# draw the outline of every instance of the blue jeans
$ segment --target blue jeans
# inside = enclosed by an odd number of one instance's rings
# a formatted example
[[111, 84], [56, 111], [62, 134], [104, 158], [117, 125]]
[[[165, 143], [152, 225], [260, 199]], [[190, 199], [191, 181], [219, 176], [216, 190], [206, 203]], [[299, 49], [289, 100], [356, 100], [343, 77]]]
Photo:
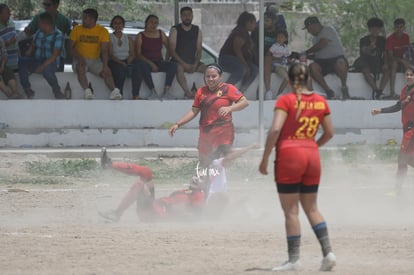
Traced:
[[[19, 68], [18, 72], [19, 72], [20, 81], [24, 90], [30, 89], [31, 85], [29, 79], [29, 75], [35, 71], [37, 67], [44, 63], [45, 59], [44, 60], [38, 59], [34, 57], [28, 57], [22, 56], [19, 61]], [[56, 61], [46, 66], [42, 73], [43, 76], [52, 88], [53, 93], [60, 93], [61, 91], [56, 75], [57, 67], [57, 63]]]
[[108, 65], [112, 73], [112, 74], [114, 81], [115, 87], [119, 89], [121, 94], [123, 94], [123, 88], [125, 80], [128, 75], [128, 66], [125, 66], [116, 62], [109, 60], [108, 63]]
[[227, 55], [219, 55], [219, 63], [222, 67], [224, 71], [230, 73], [230, 77], [226, 82], [231, 84], [235, 84], [242, 80], [241, 86], [246, 89], [255, 79], [258, 73], [258, 67], [253, 64], [249, 64], [250, 70], [250, 76], [248, 79], [244, 79], [245, 73], [246, 75], [246, 70], [245, 65], [241, 63], [239, 59], [235, 56]]
[[[132, 72], [132, 93], [134, 97], [139, 95], [139, 92], [142, 80], [145, 82], [150, 90], [154, 88], [154, 85], [151, 73], [151, 66], [147, 63], [140, 60], [136, 60], [134, 64]], [[166, 72], [165, 86], [171, 86], [175, 76], [177, 68], [176, 62], [159, 61], [161, 62], [155, 62], [159, 69], [159, 72]]]

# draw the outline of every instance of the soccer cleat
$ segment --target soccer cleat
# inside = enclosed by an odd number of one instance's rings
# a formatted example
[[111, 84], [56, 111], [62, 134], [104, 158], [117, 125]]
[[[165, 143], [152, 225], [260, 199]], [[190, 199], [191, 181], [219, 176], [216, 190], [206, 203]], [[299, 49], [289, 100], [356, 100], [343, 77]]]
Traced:
[[102, 212], [98, 211], [98, 213], [100, 216], [108, 221], [113, 222], [118, 222], [120, 220], [120, 216], [113, 210], [108, 210], [110, 211]]
[[294, 263], [287, 261], [281, 265], [276, 267], [272, 268], [272, 271], [299, 271], [301, 269], [301, 265], [300, 260], [295, 261]]
[[122, 94], [121, 94], [119, 89], [117, 88], [115, 88], [110, 94], [110, 99], [113, 100], [118, 100], [122, 99]]
[[101, 150], [102, 154], [101, 155], [101, 167], [104, 169], [111, 167], [112, 163], [111, 159], [107, 156], [107, 152], [105, 147], [104, 146]]
[[94, 98], [94, 96], [90, 88], [86, 88], [84, 92], [85, 92], [85, 99], [88, 99], [89, 100]]
[[334, 252], [329, 252], [323, 259], [321, 264], [320, 271], [330, 271], [335, 267], [336, 263], [336, 256], [332, 253]]

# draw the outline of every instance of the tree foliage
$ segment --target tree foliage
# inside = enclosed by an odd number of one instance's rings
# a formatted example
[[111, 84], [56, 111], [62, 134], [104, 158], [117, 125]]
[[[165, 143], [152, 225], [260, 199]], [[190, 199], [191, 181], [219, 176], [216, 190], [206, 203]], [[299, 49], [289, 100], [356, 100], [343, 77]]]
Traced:
[[414, 1], [410, 0], [397, 0], [393, 1], [385, 0], [347, 0], [345, 1], [319, 0], [310, 2], [312, 7], [323, 23], [330, 24], [335, 27], [339, 34], [351, 60], [358, 56], [359, 50], [359, 39], [368, 33], [366, 23], [369, 18], [373, 17], [377, 17], [383, 20], [385, 25], [385, 34], [388, 35], [393, 32], [393, 21], [397, 18], [404, 18], [406, 21], [406, 31], [412, 35], [414, 28], [414, 18], [411, 16], [414, 9]]
[[[134, 0], [120, 0], [116, 1], [110, 0], [61, 0], [60, 2], [59, 11], [69, 17], [80, 20], [81, 18], [82, 11], [87, 8], [94, 8], [98, 10], [99, 16], [99, 20], [110, 20], [115, 15], [120, 14], [128, 21], [142, 21], [154, 8], [151, 2], [145, 2]], [[43, 10], [42, 1], [20, 0], [8, 0], [6, 2], [13, 12], [13, 19], [29, 19], [35, 14]]]

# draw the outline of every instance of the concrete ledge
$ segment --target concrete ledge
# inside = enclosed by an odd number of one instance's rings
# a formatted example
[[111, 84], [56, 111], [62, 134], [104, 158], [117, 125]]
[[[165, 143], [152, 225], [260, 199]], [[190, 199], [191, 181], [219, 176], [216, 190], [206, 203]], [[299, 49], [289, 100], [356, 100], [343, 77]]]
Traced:
[[[363, 78], [362, 73], [348, 73], [348, 84], [350, 95], [371, 99], [371, 90]], [[84, 99], [84, 94], [78, 82], [77, 77], [73, 72], [66, 72], [64, 73], [57, 73], [57, 77], [62, 90], [63, 90], [68, 82], [72, 89], [72, 99]], [[34, 99], [54, 99], [54, 98], [50, 87], [40, 74], [31, 74], [30, 79], [32, 84], [32, 88], [36, 93]], [[106, 87], [102, 79], [92, 74], [88, 73], [88, 78], [93, 87], [96, 99], [109, 99], [109, 91]], [[197, 88], [204, 85], [203, 73], [195, 73], [185, 75], [190, 89], [195, 82]], [[165, 79], [165, 73], [152, 73], [153, 78], [157, 92], [160, 94], [163, 90]], [[340, 96], [340, 80], [334, 75], [327, 75], [326, 79], [328, 83], [335, 92], [337, 96]], [[243, 92], [248, 99], [253, 100], [257, 100], [257, 93], [258, 81], [257, 78], [248, 89]], [[170, 92], [175, 99], [184, 99], [184, 93], [175, 78]], [[127, 77], [124, 87], [124, 99], [132, 99], [131, 86], [131, 81]], [[277, 91], [281, 83], [281, 79], [272, 73], [271, 84], [272, 91]], [[399, 92], [404, 84], [403, 74], [398, 73], [395, 90]], [[145, 97], [149, 96], [150, 91], [143, 81], [140, 91], [140, 96]], [[323, 92], [319, 85], [314, 82], [314, 89], [319, 92]], [[228, 80], [228, 73], [223, 74], [223, 80]], [[0, 99], [5, 99], [4, 94], [0, 93]], [[385, 90], [388, 94], [389, 87], [387, 86]], [[18, 82], [21, 93], [22, 91], [19, 80]], [[289, 92], [287, 87], [284, 92]]]

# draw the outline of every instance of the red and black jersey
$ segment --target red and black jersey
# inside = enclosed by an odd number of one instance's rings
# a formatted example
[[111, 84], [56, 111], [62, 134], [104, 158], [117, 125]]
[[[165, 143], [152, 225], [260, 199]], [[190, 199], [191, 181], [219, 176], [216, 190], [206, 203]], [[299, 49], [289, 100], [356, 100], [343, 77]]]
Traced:
[[400, 97], [401, 107], [402, 111], [401, 120], [404, 131], [410, 127], [413, 127], [414, 119], [414, 88], [412, 85], [410, 91], [408, 86], [405, 86], [402, 90]]
[[199, 123], [200, 127], [211, 126], [216, 124], [220, 124], [232, 121], [232, 114], [230, 113], [224, 117], [219, 115], [218, 110], [222, 107], [230, 106], [234, 103], [238, 101], [245, 96], [232, 84], [221, 83], [218, 88], [214, 91], [210, 91], [207, 86], [203, 86], [197, 90], [194, 100], [193, 107], [200, 109], [200, 119]]

